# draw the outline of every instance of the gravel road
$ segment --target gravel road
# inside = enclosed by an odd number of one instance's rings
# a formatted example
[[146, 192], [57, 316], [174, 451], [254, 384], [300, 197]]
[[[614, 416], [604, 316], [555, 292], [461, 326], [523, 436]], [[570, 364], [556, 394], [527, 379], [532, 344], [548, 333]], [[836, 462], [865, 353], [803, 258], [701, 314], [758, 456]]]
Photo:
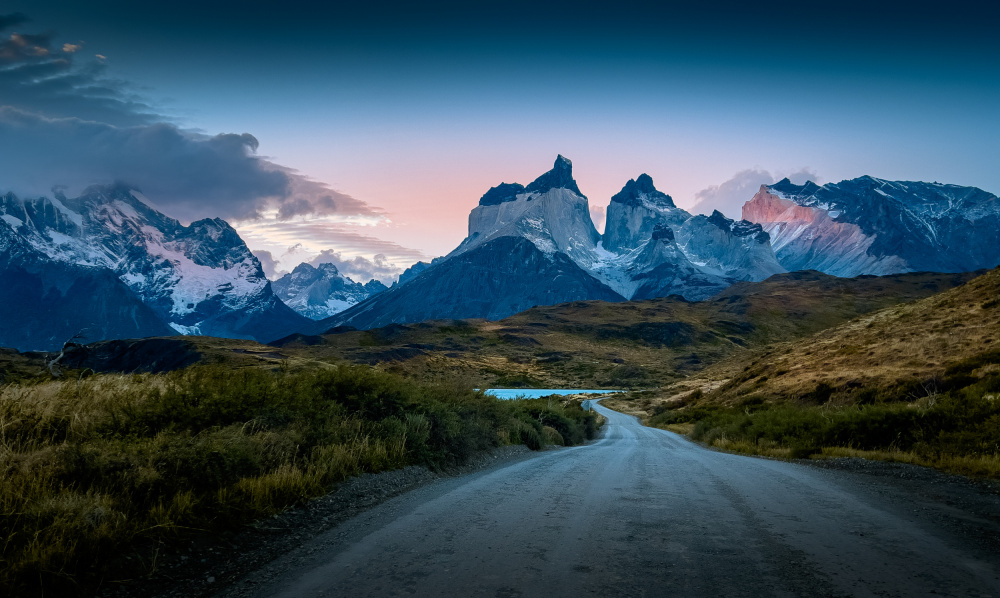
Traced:
[[693, 596], [1000, 596], [1000, 498], [988, 492], [965, 488], [960, 504], [932, 478], [921, 482], [919, 468], [892, 467], [876, 474], [738, 456], [707, 450], [668, 432], [643, 427], [632, 417], [597, 406], [608, 422], [602, 439], [588, 445], [557, 450], [462, 477], [442, 480], [392, 499], [320, 535], [228, 588], [220, 597], [276, 596], [299, 597], [328, 596]]

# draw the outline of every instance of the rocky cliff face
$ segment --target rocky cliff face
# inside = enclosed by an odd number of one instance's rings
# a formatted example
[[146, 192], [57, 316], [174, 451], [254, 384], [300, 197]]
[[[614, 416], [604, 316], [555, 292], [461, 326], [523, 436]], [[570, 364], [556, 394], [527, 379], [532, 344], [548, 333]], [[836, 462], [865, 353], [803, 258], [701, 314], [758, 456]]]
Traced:
[[658, 225], [665, 225], [675, 230], [692, 217], [690, 214], [674, 205], [672, 198], [656, 189], [650, 175], [642, 174], [636, 179], [628, 181], [621, 191], [612, 197], [607, 210], [605, 232], [602, 238], [602, 245], [605, 250], [619, 253], [639, 248], [649, 240], [653, 230]]
[[[220, 219], [206, 219], [185, 226], [155, 210], [139, 192], [121, 186], [93, 187], [77, 198], [58, 197], [22, 200], [11, 194], [0, 197], [0, 235], [9, 239], [4, 268], [10, 272], [32, 261], [37, 269], [58, 266], [67, 272], [85, 268], [110, 271], [118, 281], [168, 329], [137, 327], [132, 332], [162, 334], [168, 331], [236, 338], [274, 339], [307, 322], [280, 302], [274, 295], [258, 263], [233, 228]], [[109, 304], [110, 314], [118, 308]]]
[[470, 214], [468, 236], [448, 257], [455, 256], [502, 237], [519, 237], [527, 239], [545, 254], [562, 253], [584, 267], [595, 259], [593, 252], [600, 237], [590, 217], [588, 199], [581, 194], [572, 176], [572, 162], [560, 155], [556, 159], [553, 169], [541, 176], [525, 188], [517, 184], [502, 184], [489, 190]]
[[684, 222], [676, 231], [677, 242], [689, 259], [707, 273], [742, 281], [761, 281], [775, 274], [787, 271], [779, 263], [772, 248], [769, 235], [759, 224], [729, 219], [715, 210], [711, 216], [696, 215]]
[[632, 259], [626, 270], [635, 286], [630, 298], [637, 300], [676, 295], [692, 300], [706, 299], [731, 285], [733, 280], [710, 272], [692, 263], [678, 245], [672, 229], [663, 224], [658, 224], [651, 232], [650, 238]]
[[1000, 226], [1000, 203], [995, 196], [977, 188], [907, 181], [888, 181], [866, 176], [838, 183], [819, 186], [810, 182], [800, 186], [785, 180], [762, 188], [744, 207], [743, 219], [758, 223], [770, 234], [779, 262], [788, 270], [813, 269], [840, 276], [918, 271], [956, 272], [995, 267], [1000, 262], [996, 233]]
[[272, 283], [273, 292], [287, 305], [303, 316], [315, 320], [320, 320], [334, 315], [366, 299], [387, 289], [385, 285], [374, 279], [363, 285], [342, 275], [334, 264], [323, 263], [316, 267], [303, 262], [292, 271]]

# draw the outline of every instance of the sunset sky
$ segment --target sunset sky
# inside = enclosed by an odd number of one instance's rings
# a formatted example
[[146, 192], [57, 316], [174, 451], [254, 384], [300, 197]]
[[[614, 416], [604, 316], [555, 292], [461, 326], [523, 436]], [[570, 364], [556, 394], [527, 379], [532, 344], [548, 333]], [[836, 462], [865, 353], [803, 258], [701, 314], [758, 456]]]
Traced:
[[786, 176], [828, 182], [867, 174], [886, 179], [940, 181], [1000, 192], [1000, 40], [995, 31], [1000, 11], [981, 2], [881, 4], [876, 2], [697, 3], [615, 2], [598, 9], [560, 1], [541, 9], [528, 2], [330, 3], [324, 7], [268, 2], [66, 2], [11, 0], [0, 11], [0, 193], [49, 194], [55, 185], [78, 191], [88, 184], [122, 180], [140, 187], [166, 213], [184, 221], [221, 215], [235, 225], [252, 249], [269, 251], [279, 272], [322, 254], [357, 279], [390, 277], [413, 262], [450, 252], [465, 236], [468, 213], [488, 188], [501, 182], [527, 183], [550, 167], [557, 153], [572, 159], [576, 178], [601, 228], [602, 209], [627, 180], [645, 172], [682, 207], [720, 208], [733, 218], [758, 185]]

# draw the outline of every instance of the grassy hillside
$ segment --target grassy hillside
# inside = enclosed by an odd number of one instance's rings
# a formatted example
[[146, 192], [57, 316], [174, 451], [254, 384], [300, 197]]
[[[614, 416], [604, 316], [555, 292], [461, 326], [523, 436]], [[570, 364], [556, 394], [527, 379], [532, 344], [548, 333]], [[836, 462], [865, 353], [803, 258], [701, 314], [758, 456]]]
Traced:
[[199, 365], [171, 373], [122, 375], [65, 373], [63, 379], [0, 385], [0, 595], [88, 595], [101, 583], [144, 575], [154, 569], [160, 547], [195, 535], [229, 530], [325, 492], [348, 476], [420, 464], [436, 467], [462, 462], [476, 451], [507, 444], [524, 444], [537, 449], [545, 443], [576, 444], [596, 434], [594, 414], [554, 401], [499, 401], [463, 386], [418, 384], [368, 367], [341, 365], [291, 372], [281, 369]]
[[724, 448], [782, 456], [853, 455], [889, 458], [936, 466], [959, 472], [998, 476], [1000, 468], [1000, 270], [993, 270], [958, 288], [911, 303], [894, 306], [858, 318], [806, 338], [747, 354], [740, 360], [720, 363], [660, 391], [622, 401], [620, 406], [647, 417], [650, 423], [689, 432], [696, 438]]
[[274, 343], [272, 351], [291, 358], [329, 362], [340, 360], [372, 364], [408, 377], [432, 381], [458, 376], [479, 387], [654, 387], [669, 383], [743, 349], [807, 335], [868, 312], [946, 290], [973, 278], [971, 274], [911, 274], [883, 277], [837, 278], [816, 272], [799, 272], [775, 276], [761, 283], [739, 283], [709, 301], [691, 303], [677, 297], [625, 303], [589, 301], [534, 308], [495, 323], [480, 320], [436, 321], [363, 331], [335, 329], [321, 336], [296, 335]]

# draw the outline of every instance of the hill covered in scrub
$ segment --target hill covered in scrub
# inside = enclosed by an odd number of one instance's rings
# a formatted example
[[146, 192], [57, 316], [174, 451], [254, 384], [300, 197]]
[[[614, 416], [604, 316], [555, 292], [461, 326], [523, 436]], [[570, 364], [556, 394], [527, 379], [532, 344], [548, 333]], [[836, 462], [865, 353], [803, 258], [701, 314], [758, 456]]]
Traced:
[[[624, 303], [585, 301], [532, 308], [500, 321], [450, 320], [394, 325], [363, 331], [347, 327], [335, 328], [318, 335], [291, 335], [268, 346], [247, 340], [191, 336], [160, 339], [106, 341], [68, 349], [57, 365], [67, 371], [122, 372], [126, 373], [167, 371], [195, 363], [226, 364], [232, 367], [282, 367], [294, 370], [343, 361], [371, 365], [421, 381], [465, 379], [471, 387], [591, 387], [646, 388], [667, 385], [732, 355], [756, 347], [806, 336], [870, 312], [952, 288], [973, 278], [975, 273], [949, 274], [919, 273], [845, 279], [814, 272], [778, 274], [760, 283], [738, 283], [707, 301], [690, 302], [674, 297]], [[48, 374], [44, 362], [53, 355], [10, 353], [6, 361], [17, 364], [17, 375]]]
[[272, 343], [275, 352], [325, 361], [340, 359], [371, 364], [414, 378], [431, 379], [459, 375], [478, 385], [513, 387], [656, 387], [694, 372], [746, 347], [763, 345], [811, 334], [862, 314], [945, 290], [967, 281], [975, 274], [935, 274], [923, 273], [842, 279], [812, 271], [776, 275], [760, 283], [739, 283], [708, 300], [694, 303], [675, 297], [620, 303], [585, 301], [535, 307], [500, 321], [468, 320], [433, 321], [365, 330], [334, 328], [321, 335], [294, 335]]
[[774, 454], [851, 454], [849, 450], [888, 453], [894, 458], [987, 475], [1000, 475], [1000, 272], [995, 269], [961, 286], [920, 300], [879, 310], [816, 334], [743, 356], [739, 361], [725, 361], [655, 393], [622, 405], [645, 414], [653, 425], [675, 426], [717, 446]]

